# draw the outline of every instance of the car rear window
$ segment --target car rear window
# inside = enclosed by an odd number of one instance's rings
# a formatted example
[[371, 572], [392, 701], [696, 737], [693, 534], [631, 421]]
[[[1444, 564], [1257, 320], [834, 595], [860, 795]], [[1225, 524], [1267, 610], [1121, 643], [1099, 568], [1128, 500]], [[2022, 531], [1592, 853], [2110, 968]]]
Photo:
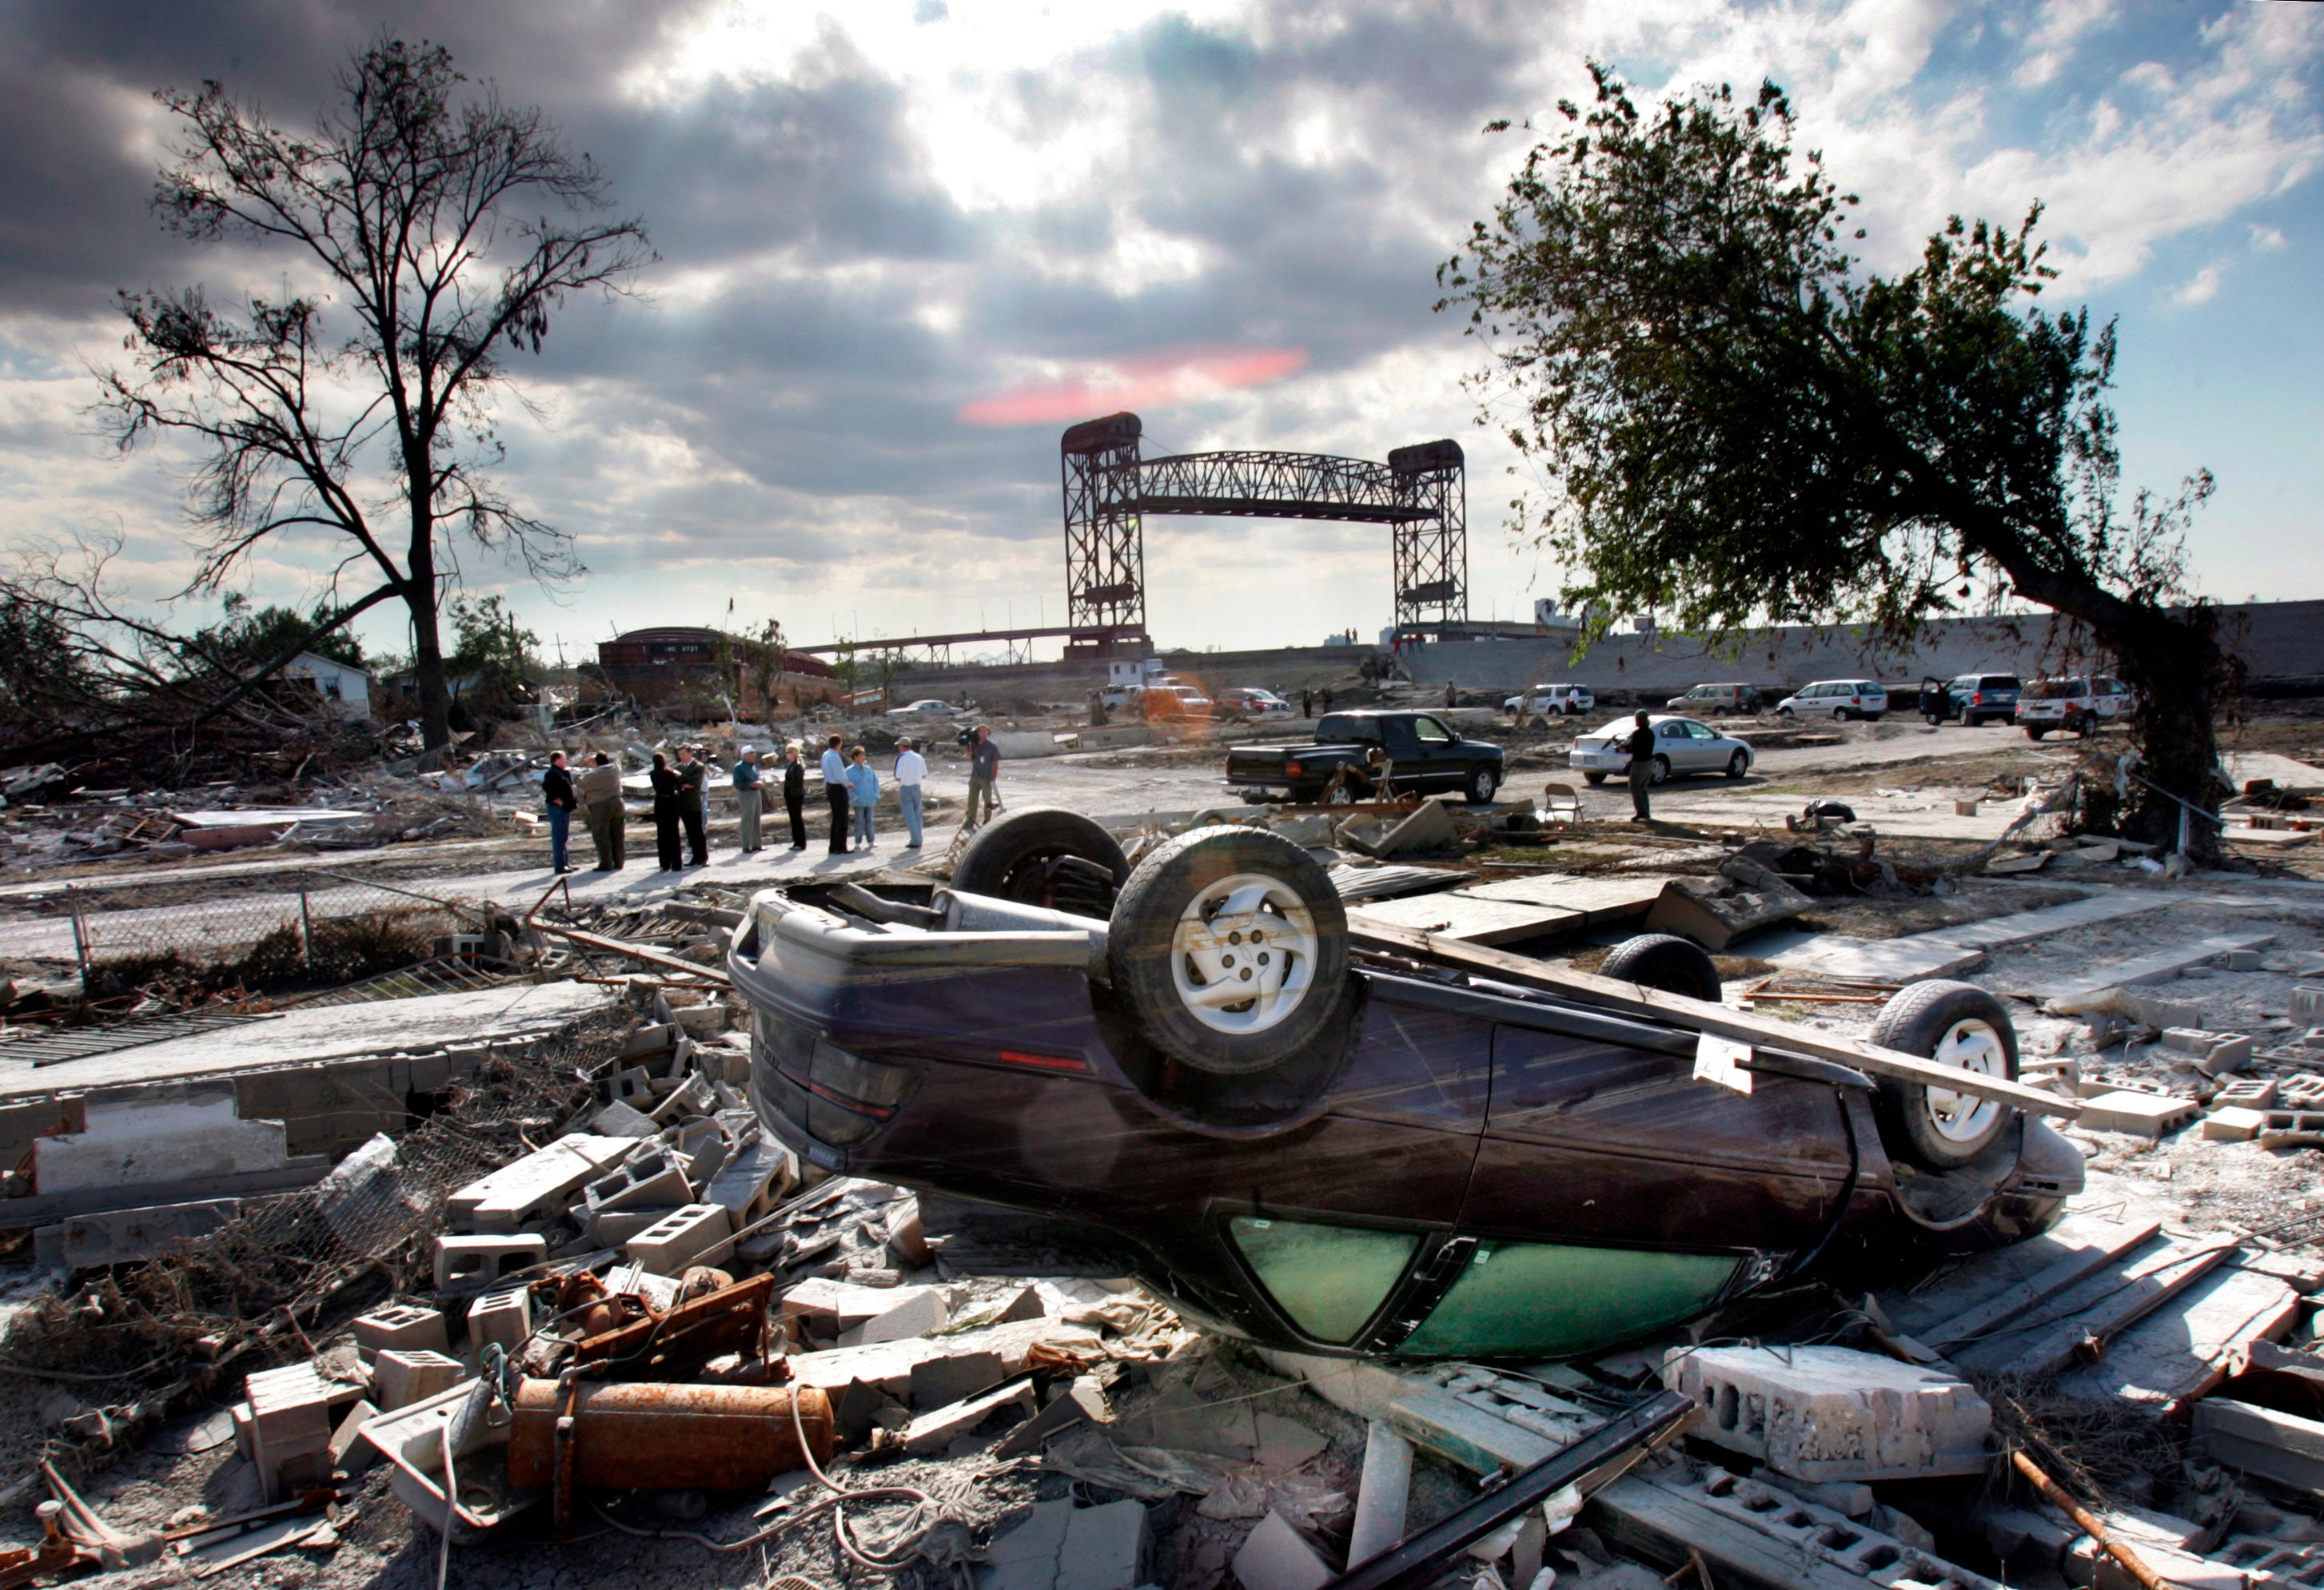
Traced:
[[1378, 721], [1341, 714], [1331, 714], [1319, 721], [1315, 735], [1317, 742], [1351, 742], [1377, 743], [1382, 739]]
[[2021, 688], [2020, 679], [2014, 676], [1987, 676], [1979, 678], [1978, 688], [1987, 690], [2017, 690]]

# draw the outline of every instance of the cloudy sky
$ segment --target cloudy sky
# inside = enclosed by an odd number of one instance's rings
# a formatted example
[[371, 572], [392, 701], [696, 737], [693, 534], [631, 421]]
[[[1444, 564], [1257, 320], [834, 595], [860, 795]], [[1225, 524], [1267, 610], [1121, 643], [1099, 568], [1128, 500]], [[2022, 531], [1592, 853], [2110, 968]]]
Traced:
[[[2221, 481], [2194, 546], [2202, 587], [2218, 597], [2324, 597], [2324, 333], [2319, 87], [2324, 6], [2271, 0], [1553, 0], [1323, 4], [1297, 0], [922, 0], [401, 5], [383, 0], [228, 0], [205, 5], [7, 0], [0, 4], [0, 532], [13, 541], [119, 536], [125, 582], [161, 596], [188, 568], [171, 454], [113, 455], [93, 431], [94, 372], [123, 358], [115, 290], [198, 282], [220, 297], [281, 282], [284, 261], [165, 236], [145, 206], [168, 129], [150, 93], [218, 78], [293, 124], [309, 120], [346, 53], [382, 30], [448, 44], [466, 71], [545, 110], [603, 166], [661, 253], [638, 299], [571, 308], [524, 373], [535, 403], [502, 415], [512, 495], [577, 537], [589, 576], [555, 594], [471, 556], [468, 587], [506, 591], [534, 630], [574, 656], [623, 627], [779, 617], [796, 642], [1061, 621], [1064, 587], [1056, 435], [1068, 418], [1135, 407], [1148, 452], [1265, 446], [1365, 456], [1444, 435], [1470, 449], [1473, 612], [1511, 617], [1556, 580], [1500, 528], [1506, 462], [1458, 384], [1480, 356], [1452, 317], [1432, 315], [1433, 270], [1506, 182], [1523, 134], [1481, 135], [1486, 120], [1544, 115], [1603, 58], [1646, 90], [1775, 77], [1842, 184], [1861, 193], [1872, 262], [1895, 266], [1952, 210], [2010, 220], [2043, 199], [2064, 298], [2119, 318], [2126, 483], [2167, 487], [2200, 464]], [[1391, 617], [1386, 531], [1367, 527], [1159, 519], [1147, 527], [1150, 620], [1166, 644], [1225, 647], [1308, 641]], [[262, 599], [312, 598], [332, 549], [285, 544], [250, 574]], [[365, 639], [401, 648], [402, 626], [383, 620]]]

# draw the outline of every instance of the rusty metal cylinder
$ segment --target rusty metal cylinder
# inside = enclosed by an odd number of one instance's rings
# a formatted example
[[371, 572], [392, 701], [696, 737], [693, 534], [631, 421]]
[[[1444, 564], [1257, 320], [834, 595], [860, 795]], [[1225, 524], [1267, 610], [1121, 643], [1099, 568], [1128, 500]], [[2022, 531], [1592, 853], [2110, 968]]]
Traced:
[[818, 1464], [830, 1461], [835, 1432], [829, 1400], [814, 1387], [681, 1384], [666, 1383], [589, 1383], [575, 1386], [570, 1410], [562, 1405], [558, 1382], [528, 1378], [520, 1384], [508, 1453], [509, 1479], [518, 1486], [547, 1486], [556, 1483], [558, 1422], [570, 1411], [570, 1483], [586, 1488], [741, 1490], [762, 1487], [775, 1475], [806, 1467], [794, 1425], [791, 1400], [798, 1398], [798, 1421]]

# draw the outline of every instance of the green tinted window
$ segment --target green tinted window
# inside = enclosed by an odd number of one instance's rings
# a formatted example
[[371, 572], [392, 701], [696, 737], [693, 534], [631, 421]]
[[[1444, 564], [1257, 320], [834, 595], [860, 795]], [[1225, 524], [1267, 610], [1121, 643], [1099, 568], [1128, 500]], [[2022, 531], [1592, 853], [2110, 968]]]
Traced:
[[1322, 1342], [1344, 1343], [1353, 1337], [1379, 1307], [1403, 1273], [1419, 1239], [1413, 1234], [1239, 1217], [1230, 1223], [1233, 1241], [1279, 1307], [1303, 1332]]
[[1604, 1346], [1691, 1316], [1710, 1305], [1734, 1273], [1738, 1262], [1734, 1256], [1527, 1244], [1481, 1244], [1461, 1277], [1422, 1326], [1400, 1346], [1403, 1353], [1471, 1356], [1517, 1355], [1552, 1356]]

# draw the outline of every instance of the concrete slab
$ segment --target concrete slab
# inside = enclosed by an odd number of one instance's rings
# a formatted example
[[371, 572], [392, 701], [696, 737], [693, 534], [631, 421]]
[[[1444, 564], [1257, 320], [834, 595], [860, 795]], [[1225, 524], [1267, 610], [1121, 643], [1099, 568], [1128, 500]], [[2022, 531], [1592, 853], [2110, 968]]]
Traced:
[[582, 1184], [635, 1149], [631, 1138], [573, 1134], [454, 1191], [446, 1201], [445, 1219], [454, 1232], [512, 1233], [530, 1220], [550, 1212], [560, 1212]]
[[182, 1182], [282, 1168], [289, 1159], [286, 1128], [281, 1120], [241, 1120], [231, 1085], [196, 1088], [179, 1087], [120, 1100], [88, 1100], [86, 1133], [38, 1138], [34, 1144], [36, 1184], [44, 1195], [113, 1187]]
[[2086, 1130], [2117, 1132], [2156, 1139], [2186, 1125], [2201, 1114], [2201, 1104], [2190, 1098], [2119, 1089], [2087, 1098], [2076, 1124]]
[[2273, 933], [2211, 935], [2111, 967], [2102, 976], [2054, 982], [2029, 979], [2007, 990], [2023, 997], [2037, 1000], [2079, 1001], [2091, 997], [2109, 988], [2129, 988], [2165, 979], [2192, 966], [2200, 965], [2233, 951], [2263, 949], [2276, 941]]
[[1579, 930], [1587, 924], [1586, 914], [1560, 907], [1479, 898], [1462, 891], [1365, 903], [1365, 916], [1457, 940], [1488, 945], [1510, 942], [1565, 930]]
[[1800, 959], [1786, 958], [1784, 963], [1836, 976], [1899, 983], [1950, 974], [1983, 962], [1990, 950], [2051, 937], [2061, 932], [2164, 908], [2175, 902], [2167, 895], [2137, 893], [2098, 895], [2052, 906], [2012, 914], [1895, 939], [1835, 946], [1827, 951]]
[[75, 1271], [150, 1259], [172, 1250], [180, 1244], [209, 1235], [238, 1216], [240, 1200], [226, 1199], [128, 1209], [83, 1217], [63, 1222], [62, 1246], [65, 1267]]
[[1460, 890], [1467, 897], [1557, 907], [1583, 914], [1591, 927], [1643, 917], [1661, 896], [1667, 881], [1662, 878], [1588, 878], [1547, 874], [1531, 878], [1505, 879]]
[[2056, 1387], [2062, 1393], [2111, 1405], [2119, 1399], [2152, 1409], [2204, 1395], [2227, 1374], [2230, 1363], [2257, 1341], [2282, 1341], [2300, 1319], [2300, 1293], [2282, 1278], [2225, 1265], [2204, 1277], [2126, 1330], [2107, 1339], [2104, 1356], [2097, 1363], [2079, 1365], [2060, 1375]]
[[1809, 1482], [1888, 1480], [1982, 1473], [1992, 1457], [1992, 1410], [1967, 1383], [1947, 1373], [1848, 1348], [1804, 1346], [1785, 1348], [1724, 1347], [1679, 1352], [1664, 1371], [1665, 1384], [1695, 1398], [1702, 1409], [1689, 1429], [1698, 1438], [1764, 1462], [1779, 1473]]

